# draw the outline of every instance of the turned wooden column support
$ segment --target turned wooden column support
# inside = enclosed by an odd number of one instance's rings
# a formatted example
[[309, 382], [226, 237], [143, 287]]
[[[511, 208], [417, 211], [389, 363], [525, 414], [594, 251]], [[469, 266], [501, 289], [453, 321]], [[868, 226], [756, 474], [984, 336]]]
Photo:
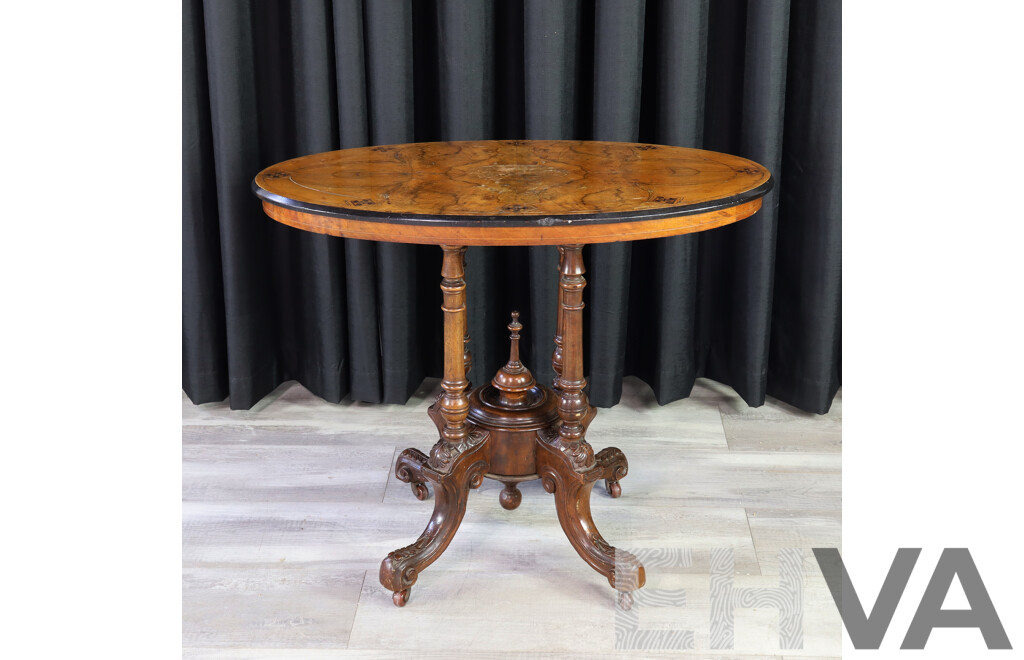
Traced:
[[[558, 294], [556, 320], [556, 333], [554, 337], [554, 350], [552, 356], [552, 367], [555, 374], [555, 379], [552, 386], [557, 390], [558, 385], [557, 382], [562, 374], [563, 356], [563, 317], [562, 308], [563, 304], [562, 289], [559, 285]], [[558, 271], [560, 275], [564, 262], [564, 248], [561, 246], [557, 246], [559, 257]]]
[[[469, 379], [468, 376], [472, 368], [472, 354], [470, 348], [470, 335], [468, 329], [468, 323], [465, 323], [466, 328], [464, 333], [463, 346], [464, 377], [467, 383], [466, 388], [468, 389], [472, 387], [472, 383]], [[463, 278], [464, 278], [466, 258], [466, 247], [461, 248], [462, 256], [462, 262]]]
[[440, 410], [445, 422], [440, 436], [449, 443], [457, 443], [467, 436], [465, 421], [468, 410], [466, 367], [466, 336], [467, 332], [466, 283], [464, 277], [464, 263], [465, 247], [441, 246], [443, 251], [442, 276], [441, 288], [443, 295], [442, 310], [444, 314], [444, 378], [441, 384], [444, 391]]
[[469, 409], [467, 390], [469, 384], [466, 375], [467, 368], [471, 366], [468, 344], [466, 296], [466, 283], [464, 277], [465, 247], [442, 245], [443, 254], [441, 290], [443, 295], [442, 310], [444, 314], [444, 375], [441, 385], [443, 393], [438, 402], [435, 421], [439, 428], [440, 438], [431, 451], [429, 461], [431, 467], [443, 473], [448, 471], [457, 457], [469, 448], [483, 440], [486, 434], [466, 421]]
[[593, 415], [584, 388], [586, 384], [583, 368], [583, 291], [586, 285], [585, 272], [582, 255], [583, 245], [566, 245], [559, 248], [562, 254], [560, 269], [560, 307], [559, 312], [561, 347], [556, 342], [556, 353], [561, 349], [561, 369], [554, 383], [554, 388], [559, 397], [558, 410], [561, 423], [554, 446], [568, 457], [576, 471], [583, 473], [594, 465], [594, 450], [585, 439], [586, 426]]

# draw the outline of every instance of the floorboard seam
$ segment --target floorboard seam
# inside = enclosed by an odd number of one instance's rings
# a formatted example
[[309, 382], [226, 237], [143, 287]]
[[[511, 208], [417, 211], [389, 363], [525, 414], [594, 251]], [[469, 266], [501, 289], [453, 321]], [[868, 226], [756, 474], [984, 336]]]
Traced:
[[722, 403], [717, 403], [716, 406], [719, 416], [719, 421], [721, 425], [722, 433], [723, 437], [725, 438], [727, 451], [733, 449], [731, 445], [725, 424], [724, 415], [722, 409]]
[[400, 450], [400, 446], [395, 446], [393, 453], [392, 460], [385, 475], [385, 482], [381, 500], [381, 504], [385, 502], [387, 493], [387, 485], [388, 485]]
[[745, 518], [751, 542], [759, 572], [763, 577], [764, 573], [761, 565], [760, 556], [757, 547], [756, 541], [752, 532], [752, 528], [750, 524], [750, 517], [748, 508], [744, 507]]
[[363, 591], [365, 584], [365, 579], [368, 571], [363, 571], [363, 574], [358, 593], [359, 595], [353, 612], [351, 624], [348, 630], [348, 636], [345, 640], [345, 649], [349, 648], [351, 639], [359, 609], [362, 599]]

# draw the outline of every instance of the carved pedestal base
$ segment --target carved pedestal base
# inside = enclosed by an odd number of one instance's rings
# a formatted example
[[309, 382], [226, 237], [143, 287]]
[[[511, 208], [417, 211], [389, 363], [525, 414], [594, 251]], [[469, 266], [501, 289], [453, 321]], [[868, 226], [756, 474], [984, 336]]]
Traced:
[[[443, 473], [431, 467], [429, 458], [417, 449], [406, 449], [396, 461], [395, 474], [399, 480], [412, 484], [414, 495], [427, 491], [425, 484], [429, 482], [435, 495], [434, 512], [423, 533], [414, 544], [390, 553], [381, 565], [380, 582], [392, 591], [395, 604], [400, 607], [406, 604], [420, 572], [438, 558], [449, 545], [464, 517], [469, 490], [479, 486], [485, 476], [505, 484], [498, 498], [502, 508], [513, 510], [521, 504], [522, 495], [517, 483], [539, 478], [547, 492], [554, 494], [559, 522], [573, 547], [588, 564], [608, 579], [610, 585], [620, 593], [620, 605], [632, 600], [631, 592], [645, 584], [644, 568], [633, 554], [609, 545], [597, 528], [590, 511], [590, 497], [594, 484], [603, 479], [610, 485], [609, 494], [616, 498], [622, 491], [617, 482], [628, 474], [628, 463], [623, 453], [612, 446], [597, 453], [592, 464], [579, 471], [568, 453], [558, 449], [560, 420], [542, 429], [527, 431], [529, 444], [521, 443], [522, 433], [513, 428], [483, 427], [474, 422], [471, 437], [480, 439], [454, 459], [448, 472]], [[492, 464], [503, 466], [518, 464], [524, 466], [522, 475], [491, 474]], [[435, 403], [430, 416], [437, 417]], [[470, 400], [479, 400], [475, 390]]]
[[590, 511], [590, 496], [595, 483], [603, 478], [611, 498], [621, 496], [620, 481], [629, 469], [622, 451], [611, 446], [595, 454], [584, 436], [597, 411], [587, 402], [582, 362], [582, 294], [585, 284], [581, 245], [560, 246], [559, 312], [552, 365], [557, 375], [554, 389], [539, 386], [519, 358], [519, 313], [512, 312], [510, 359], [490, 382], [469, 392], [467, 376], [473, 361], [467, 347], [464, 266], [465, 247], [444, 246], [441, 289], [444, 295], [445, 333], [445, 371], [441, 394], [428, 411], [441, 437], [428, 456], [415, 449], [405, 449], [394, 466], [397, 479], [410, 484], [417, 499], [428, 498], [428, 481], [436, 495], [433, 515], [416, 543], [390, 553], [380, 566], [380, 582], [393, 592], [393, 602], [400, 608], [407, 603], [420, 571], [436, 560], [449, 545], [465, 514], [469, 490], [478, 487], [486, 476], [505, 484], [498, 501], [505, 510], [515, 510], [523, 500], [517, 483], [540, 478], [546, 491], [555, 495], [557, 515], [564, 532], [580, 556], [619, 592], [619, 605], [627, 610], [632, 601], [632, 591], [645, 585], [644, 568], [633, 554], [610, 546], [598, 531]]

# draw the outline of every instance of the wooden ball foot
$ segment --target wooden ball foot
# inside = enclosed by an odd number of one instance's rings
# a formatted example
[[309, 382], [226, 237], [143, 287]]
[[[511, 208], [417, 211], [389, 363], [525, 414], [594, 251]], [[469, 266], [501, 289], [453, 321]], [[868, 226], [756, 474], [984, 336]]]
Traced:
[[393, 603], [398, 607], [404, 607], [407, 603], [409, 599], [411, 588], [407, 588], [403, 590], [393, 592]]
[[421, 482], [411, 482], [411, 488], [413, 493], [416, 498], [421, 501], [428, 499], [429, 495], [429, 491], [425, 484]]
[[504, 487], [499, 496], [499, 501], [502, 507], [507, 510], [514, 510], [521, 504], [522, 495], [517, 486], [516, 482], [504, 482]]
[[634, 600], [632, 592], [618, 592], [618, 598], [617, 602], [620, 609], [627, 611], [631, 610]]
[[622, 491], [620, 483], [616, 480], [612, 480], [608, 479], [610, 480], [606, 480], [606, 485], [609, 495], [613, 498], [617, 498], [621, 496]]

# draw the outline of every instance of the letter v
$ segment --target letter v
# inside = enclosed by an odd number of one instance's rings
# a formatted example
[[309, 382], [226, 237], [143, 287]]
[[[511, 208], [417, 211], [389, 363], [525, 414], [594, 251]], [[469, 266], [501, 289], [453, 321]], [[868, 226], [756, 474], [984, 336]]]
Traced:
[[899, 548], [874, 604], [870, 616], [866, 615], [838, 550], [834, 548], [813, 548], [814, 554], [855, 649], [878, 649], [891, 622], [893, 615], [908, 583], [912, 571], [921, 552], [921, 548]]

